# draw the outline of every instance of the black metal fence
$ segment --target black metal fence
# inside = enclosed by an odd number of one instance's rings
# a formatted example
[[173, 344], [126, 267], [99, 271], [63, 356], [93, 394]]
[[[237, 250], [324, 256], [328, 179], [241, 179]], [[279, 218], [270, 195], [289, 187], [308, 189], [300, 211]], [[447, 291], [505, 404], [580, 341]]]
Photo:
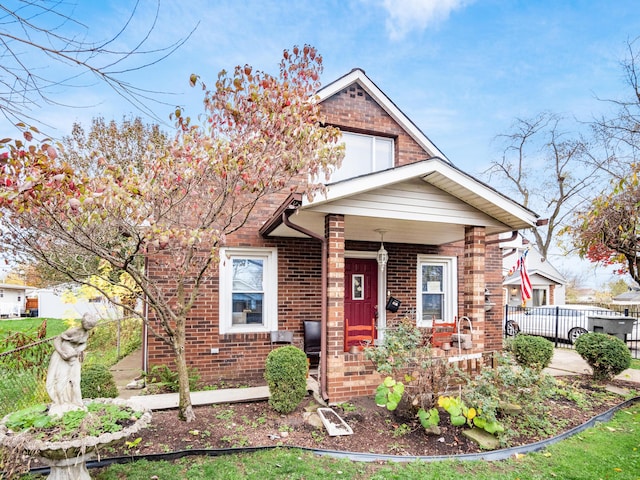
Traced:
[[624, 341], [629, 347], [633, 358], [640, 358], [640, 311], [614, 306], [609, 307], [573, 305], [528, 307], [510, 306], [506, 305], [504, 309], [504, 320], [503, 324], [505, 336], [513, 336], [520, 333], [542, 336], [552, 340], [556, 347], [573, 348], [576, 339], [581, 335], [588, 332], [601, 332], [616, 336]]

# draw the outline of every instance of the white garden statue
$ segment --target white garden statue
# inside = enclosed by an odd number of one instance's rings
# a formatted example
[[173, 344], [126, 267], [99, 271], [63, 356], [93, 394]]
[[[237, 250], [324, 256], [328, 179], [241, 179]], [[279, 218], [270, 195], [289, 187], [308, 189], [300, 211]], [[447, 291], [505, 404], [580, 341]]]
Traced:
[[86, 409], [83, 403], [80, 384], [81, 374], [81, 354], [85, 350], [90, 331], [97, 323], [97, 318], [87, 312], [82, 318], [80, 326], [70, 328], [55, 338], [53, 343], [55, 350], [51, 357], [46, 380], [46, 389], [52, 401], [49, 411], [50, 416], [61, 416], [68, 411]]
[[[11, 415], [0, 420], [0, 446], [11, 452], [11, 458], [21, 458], [25, 455], [38, 458], [42, 463], [51, 467], [47, 480], [92, 480], [85, 462], [96, 457], [98, 450], [122, 439], [136, 434], [139, 430], [148, 426], [151, 420], [151, 411], [136, 402], [120, 399], [104, 399], [87, 400], [93, 403], [115, 405], [122, 408], [129, 408], [133, 412], [139, 412], [140, 416], [131, 424], [116, 432], [109, 431], [73, 436], [44, 440], [30, 429], [15, 432], [5, 424]], [[81, 320], [81, 325], [67, 330], [53, 340], [55, 350], [51, 357], [46, 382], [46, 388], [52, 402], [47, 413], [51, 416], [62, 417], [65, 412], [77, 410], [89, 410], [82, 399], [81, 386], [81, 364], [82, 354], [86, 348], [90, 331], [97, 325], [97, 317], [86, 313]], [[91, 416], [100, 414], [88, 412], [89, 422], [96, 421]]]

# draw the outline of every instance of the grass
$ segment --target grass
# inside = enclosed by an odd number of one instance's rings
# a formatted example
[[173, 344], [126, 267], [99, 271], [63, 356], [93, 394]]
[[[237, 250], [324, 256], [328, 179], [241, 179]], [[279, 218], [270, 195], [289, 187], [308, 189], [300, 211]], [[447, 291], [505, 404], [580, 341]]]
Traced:
[[0, 320], [0, 340], [15, 332], [20, 332], [31, 335], [35, 335], [42, 323], [46, 319], [47, 325], [46, 338], [57, 336], [68, 328], [69, 328], [69, 324], [65, 320], [48, 318], [23, 318], [19, 319]]
[[252, 479], [256, 478], [322, 480], [331, 479], [372, 479], [376, 480], [397, 479], [452, 479], [485, 480], [508, 479], [535, 480], [552, 478], [590, 480], [602, 479], [633, 480], [640, 479], [640, 404], [617, 412], [612, 421], [600, 424], [540, 452], [496, 462], [481, 461], [465, 462], [448, 461], [431, 463], [420, 462], [402, 463], [367, 463], [317, 456], [297, 450], [280, 449], [216, 457], [189, 457], [173, 462], [162, 461], [152, 462], [142, 460], [122, 465], [114, 465], [101, 469], [90, 471], [94, 480], [146, 480], [150, 478], [201, 479]]
[[631, 362], [630, 368], [640, 370], [640, 359], [632, 359]]

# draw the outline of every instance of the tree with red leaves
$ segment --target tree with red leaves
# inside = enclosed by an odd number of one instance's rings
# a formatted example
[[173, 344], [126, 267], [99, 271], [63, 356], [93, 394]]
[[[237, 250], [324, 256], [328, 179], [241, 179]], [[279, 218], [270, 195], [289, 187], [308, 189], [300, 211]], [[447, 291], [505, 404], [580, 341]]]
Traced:
[[574, 219], [574, 223], [567, 230], [572, 236], [574, 244], [582, 257], [587, 257], [591, 262], [618, 266], [618, 273], [623, 274], [628, 273], [636, 282], [640, 282], [640, 184], [638, 178], [640, 171], [640, 164], [631, 164], [628, 175], [616, 181], [609, 192], [603, 193], [592, 200], [589, 207], [576, 213]]
[[[33, 130], [25, 131], [24, 140], [0, 139], [0, 210], [3, 226], [0, 238], [4, 252], [18, 259], [37, 259], [76, 281], [88, 285], [100, 270], [95, 263], [129, 275], [161, 327], [153, 332], [170, 346], [175, 355], [180, 388], [179, 417], [189, 422], [195, 418], [191, 403], [186, 358], [185, 329], [189, 313], [226, 237], [244, 226], [257, 203], [266, 196], [293, 190], [309, 195], [322, 191], [323, 185], [312, 180], [324, 178], [324, 173], [340, 163], [343, 154], [339, 130], [325, 126], [315, 94], [319, 86], [322, 58], [312, 46], [284, 50], [278, 77], [254, 69], [247, 65], [236, 67], [232, 74], [221, 71], [211, 91], [193, 74], [190, 79], [192, 85], [201, 84], [204, 91], [205, 125], [194, 125], [180, 108], [174, 112], [178, 134], [171, 143], [150, 145], [143, 158], [125, 162], [110, 162], [102, 157], [86, 165], [99, 166], [88, 171], [65, 162], [59, 152], [62, 146], [46, 140], [35, 143]], [[168, 262], [174, 283], [168, 287], [149, 275], [144, 266], [144, 260]]]

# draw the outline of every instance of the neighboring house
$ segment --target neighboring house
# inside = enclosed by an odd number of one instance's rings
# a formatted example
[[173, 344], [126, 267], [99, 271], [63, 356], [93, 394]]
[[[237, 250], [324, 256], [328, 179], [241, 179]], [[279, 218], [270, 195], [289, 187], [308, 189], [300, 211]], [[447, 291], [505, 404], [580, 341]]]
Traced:
[[28, 286], [2, 283], [0, 286], [0, 318], [8, 318], [19, 317], [25, 314], [26, 302], [26, 296], [33, 288]]
[[640, 290], [635, 289], [631, 289], [631, 290], [613, 297], [612, 302], [613, 305], [618, 305], [630, 307], [636, 307], [640, 306]]
[[[457, 168], [435, 146], [360, 69], [356, 69], [317, 92], [329, 124], [340, 127], [346, 146], [346, 157], [340, 170], [334, 174], [325, 194], [310, 200], [297, 194], [273, 196], [260, 203], [242, 231], [228, 237], [220, 253], [220, 263], [205, 284], [187, 322], [187, 353], [189, 366], [196, 368], [202, 380], [263, 381], [265, 358], [273, 347], [271, 332], [292, 332], [294, 345], [302, 346], [304, 320], [321, 322], [320, 384], [322, 397], [333, 403], [372, 393], [382, 379], [361, 353], [351, 353], [345, 334], [346, 324], [375, 325], [377, 339], [383, 338], [385, 329], [407, 315], [420, 327], [431, 328], [434, 322], [449, 322], [466, 315], [473, 324], [472, 349], [463, 352], [473, 356], [502, 349], [502, 310], [486, 306], [485, 290], [496, 299], [502, 293], [503, 261], [498, 237], [500, 233], [530, 228], [536, 224], [537, 215]], [[145, 366], [173, 363], [172, 351], [149, 332], [145, 342]], [[148, 258], [148, 275], [170, 282], [171, 276], [160, 256]], [[397, 311], [384, 309], [391, 298], [402, 303]], [[153, 316], [149, 318], [151, 327], [158, 329]], [[435, 354], [446, 355], [439, 348]]]
[[78, 286], [71, 284], [65, 284], [50, 288], [33, 290], [29, 295], [29, 297], [38, 299], [38, 316], [45, 318], [80, 319], [86, 312], [97, 316], [102, 319], [107, 318], [116, 318], [123, 317], [120, 309], [114, 306], [104, 297], [98, 294], [94, 297], [90, 298], [85, 298], [77, 292]]
[[530, 248], [526, 257], [526, 266], [532, 285], [532, 297], [526, 304], [530, 307], [548, 305], [560, 305], [565, 304], [567, 282], [563, 275], [525, 239], [519, 233], [515, 239], [511, 237], [500, 244], [503, 251], [503, 271], [505, 277], [503, 283], [504, 288], [503, 295], [504, 304], [511, 306], [518, 306], [522, 304], [520, 272], [508, 276], [508, 272], [514, 267], [526, 248]]

